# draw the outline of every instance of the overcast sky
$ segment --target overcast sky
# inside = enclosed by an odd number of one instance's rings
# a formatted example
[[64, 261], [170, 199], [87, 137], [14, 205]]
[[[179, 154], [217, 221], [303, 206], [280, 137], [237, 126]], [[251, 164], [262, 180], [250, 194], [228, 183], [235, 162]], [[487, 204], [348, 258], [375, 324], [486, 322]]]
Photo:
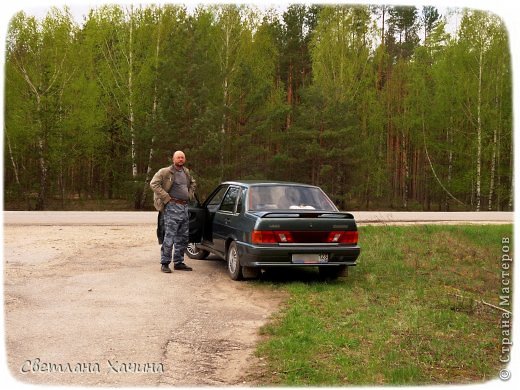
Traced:
[[[68, 5], [77, 21], [81, 22], [88, 12], [90, 8], [103, 4], [119, 4], [176, 3], [185, 4], [192, 8], [201, 3], [229, 3], [254, 4], [262, 7], [267, 7], [273, 5], [282, 8], [292, 3], [356, 3], [373, 4], [378, 3], [404, 5], [415, 5], [420, 8], [423, 5], [434, 5], [440, 8], [453, 7], [461, 7], [479, 8], [494, 12], [504, 18], [510, 29], [515, 27], [517, 16], [516, 10], [520, 10], [520, 6], [517, 1], [513, 0], [436, 0], [420, 2], [416, 1], [398, 0], [389, 0], [385, 1], [371, 0], [359, 0], [347, 1], [343, 0], [329, 1], [295, 1], [279, 0], [257, 1], [245, 1], [231, 0], [217, 1], [213, 0], [207, 1], [196, 1], [192, 0], [184, 1], [167, 1], [163, 0], [151, 1], [109, 0], [58, 0], [54, 1], [50, 0], [8, 0], [1, 6], [3, 11], [1, 16], [2, 30], [6, 28], [8, 22], [11, 16], [18, 11], [23, 10], [28, 14], [40, 17], [44, 16], [51, 6], [59, 6]], [[1, 32], [5, 35], [5, 30]]]

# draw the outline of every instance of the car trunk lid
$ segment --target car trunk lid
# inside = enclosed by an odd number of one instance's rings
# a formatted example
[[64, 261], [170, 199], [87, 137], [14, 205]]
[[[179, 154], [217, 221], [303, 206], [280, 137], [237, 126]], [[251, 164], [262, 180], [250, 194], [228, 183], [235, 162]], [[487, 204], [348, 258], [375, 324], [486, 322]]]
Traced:
[[302, 243], [356, 244], [358, 239], [357, 228], [353, 215], [345, 212], [259, 212], [254, 214], [260, 217], [252, 234], [252, 242], [260, 244], [265, 243], [293, 244]]

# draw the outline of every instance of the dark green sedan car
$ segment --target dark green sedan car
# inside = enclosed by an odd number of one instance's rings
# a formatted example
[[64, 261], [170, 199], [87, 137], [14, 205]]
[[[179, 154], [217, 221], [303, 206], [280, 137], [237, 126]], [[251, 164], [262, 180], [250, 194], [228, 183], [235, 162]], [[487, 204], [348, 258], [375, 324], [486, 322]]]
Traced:
[[233, 280], [258, 277], [262, 269], [273, 267], [318, 267], [320, 274], [331, 279], [346, 273], [347, 267], [355, 265], [360, 252], [357, 227], [353, 215], [346, 212], [340, 212], [326, 194], [318, 187], [299, 183], [252, 181], [229, 181], [220, 184], [203, 203], [190, 207], [190, 243], [186, 254], [192, 259], [202, 259], [212, 253], [227, 261], [229, 274]]

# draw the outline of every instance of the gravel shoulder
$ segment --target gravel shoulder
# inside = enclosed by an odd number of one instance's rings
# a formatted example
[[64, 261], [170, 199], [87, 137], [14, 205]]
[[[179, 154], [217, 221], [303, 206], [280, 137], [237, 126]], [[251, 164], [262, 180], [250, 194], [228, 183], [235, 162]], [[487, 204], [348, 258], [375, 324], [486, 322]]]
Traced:
[[[9, 370], [15, 379], [26, 383], [62, 385], [145, 386], [250, 385], [248, 372], [260, 363], [254, 355], [254, 348], [259, 339], [258, 330], [278, 308], [284, 298], [275, 293], [252, 287], [249, 283], [233, 282], [227, 277], [225, 262], [215, 259], [186, 261], [195, 271], [166, 274], [160, 273], [159, 248], [155, 236], [155, 226], [151, 224], [123, 226], [59, 225], [21, 225], [4, 225], [4, 280], [6, 352]], [[71, 369], [82, 372], [65, 372]]]

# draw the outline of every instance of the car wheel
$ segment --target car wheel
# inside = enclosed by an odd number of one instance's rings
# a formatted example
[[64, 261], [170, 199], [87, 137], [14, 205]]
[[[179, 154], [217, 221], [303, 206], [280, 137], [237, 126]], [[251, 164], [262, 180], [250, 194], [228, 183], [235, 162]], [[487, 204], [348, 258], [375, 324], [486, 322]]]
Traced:
[[326, 279], [333, 280], [334, 280], [342, 276], [346, 276], [347, 272], [347, 268], [345, 265], [342, 265], [333, 267], [332, 266], [326, 267], [319, 267], [319, 272], [320, 276]]
[[243, 278], [242, 271], [242, 265], [241, 267], [236, 243], [234, 241], [229, 244], [227, 255], [228, 272], [232, 280], [240, 280]]
[[196, 244], [194, 243], [189, 243], [186, 249], [186, 255], [191, 259], [199, 259], [197, 260], [205, 259], [209, 255], [208, 251], [197, 248]]

